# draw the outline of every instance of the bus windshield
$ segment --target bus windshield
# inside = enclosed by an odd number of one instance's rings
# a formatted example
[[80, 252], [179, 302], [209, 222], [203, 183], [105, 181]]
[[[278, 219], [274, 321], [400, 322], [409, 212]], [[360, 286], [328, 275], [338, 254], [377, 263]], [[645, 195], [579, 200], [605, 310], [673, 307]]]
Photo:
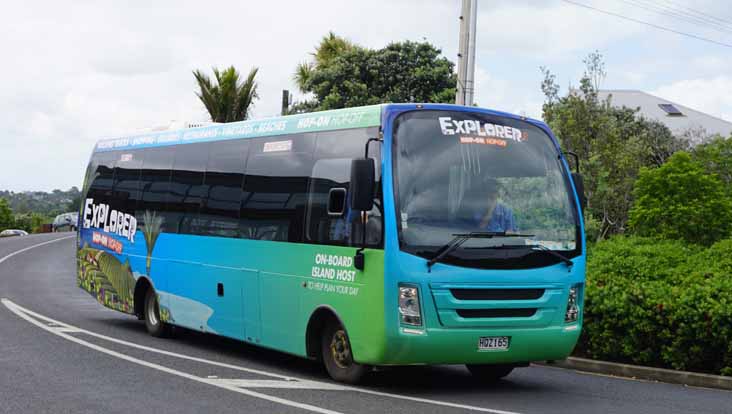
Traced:
[[458, 235], [480, 233], [491, 237], [472, 237], [439, 261], [468, 267], [491, 268], [524, 268], [544, 266], [558, 262], [557, 255], [547, 254], [548, 249], [568, 258], [581, 254], [578, 215], [567, 174], [550, 137], [539, 127], [521, 120], [482, 113], [422, 110], [405, 113], [396, 119], [394, 130], [395, 190], [400, 247], [403, 251], [429, 259], [436, 257]]

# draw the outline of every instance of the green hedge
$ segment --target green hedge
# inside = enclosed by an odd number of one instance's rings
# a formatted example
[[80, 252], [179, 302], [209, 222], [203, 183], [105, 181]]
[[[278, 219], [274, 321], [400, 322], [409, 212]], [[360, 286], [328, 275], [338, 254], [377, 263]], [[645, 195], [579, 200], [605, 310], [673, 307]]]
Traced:
[[688, 245], [683, 242], [647, 238], [618, 236], [595, 244], [589, 250], [583, 333], [575, 354], [596, 359], [726, 375], [732, 375], [732, 240], [723, 240], [708, 248]]

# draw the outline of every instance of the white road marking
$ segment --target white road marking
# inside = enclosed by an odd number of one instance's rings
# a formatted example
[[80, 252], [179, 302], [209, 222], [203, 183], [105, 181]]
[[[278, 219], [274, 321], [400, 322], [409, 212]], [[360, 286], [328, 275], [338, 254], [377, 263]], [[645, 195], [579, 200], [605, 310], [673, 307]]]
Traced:
[[51, 328], [28, 315], [23, 310], [23, 308], [6, 299], [1, 299], [2, 303], [12, 312], [29, 322], [53, 334], [78, 344], [102, 353], [136, 364], [140, 365], [194, 381], [225, 389], [234, 392], [309, 411], [325, 414], [343, 414], [338, 412], [315, 406], [309, 404], [301, 403], [249, 390], [224, 383], [217, 383], [211, 380], [167, 367], [135, 358], [97, 345], [83, 340], [60, 331], [55, 328]]
[[214, 384], [221, 383], [242, 388], [266, 388], [289, 389], [308, 389], [317, 390], [340, 391], [348, 390], [348, 387], [316, 381], [296, 380], [287, 381], [285, 380], [263, 380], [241, 379], [226, 379], [215, 378], [208, 380]]
[[[154, 353], [250, 373], [288, 381], [316, 384], [321, 387], [334, 387], [331, 383], [302, 379], [205, 359], [176, 353], [121, 340], [96, 333], [61, 322], [24, 308], [3, 297], [0, 302], [15, 314], [33, 324], [49, 332], [80, 345], [141, 365], [160, 370], [164, 372], [222, 388], [235, 392], [315, 412], [341, 414], [330, 410], [252, 391], [224, 383], [215, 383], [217, 379], [202, 378], [180, 371], [138, 359], [94, 344], [75, 337], [68, 333], [78, 333], [88, 335], [111, 342]], [[516, 412], [493, 409], [410, 396], [377, 391], [368, 389], [348, 386], [339, 386], [341, 390], [422, 403], [466, 410], [496, 414], [520, 414]], [[76, 236], [69, 236], [37, 244], [12, 253], [0, 259], [0, 264], [11, 257], [28, 250], [58, 241], [71, 238]], [[36, 318], [46, 322], [39, 322]], [[56, 326], [47, 326], [51, 324]]]
[[[76, 327], [53, 319], [20, 306], [7, 299], [3, 298], [0, 302], [17, 314], [22, 313], [25, 320], [32, 316], [36, 318], [63, 328], [74, 330], [78, 333], [87, 335], [118, 344], [150, 352], [177, 358], [225, 368], [279, 379], [290, 382], [294, 381], [316, 385], [322, 389], [333, 387], [332, 383], [302, 379], [239, 366], [176, 353], [121, 340]], [[361, 393], [428, 404], [495, 414], [520, 414], [516, 412], [493, 409], [449, 402], [377, 391], [368, 389], [349, 386], [339, 386], [341, 390]], [[33, 320], [34, 323], [53, 333], [55, 328], [49, 328], [43, 323]], [[202, 382], [216, 382], [217, 379], [203, 378], [196, 377]], [[86, 342], [69, 335], [61, 335], [66, 338], [71, 338], [75, 341]]]
[[16, 255], [32, 249], [52, 243], [67, 239], [77, 237], [74, 235], [68, 236], [55, 239], [37, 244], [21, 249], [5, 256], [0, 259], [0, 264], [12, 257]]

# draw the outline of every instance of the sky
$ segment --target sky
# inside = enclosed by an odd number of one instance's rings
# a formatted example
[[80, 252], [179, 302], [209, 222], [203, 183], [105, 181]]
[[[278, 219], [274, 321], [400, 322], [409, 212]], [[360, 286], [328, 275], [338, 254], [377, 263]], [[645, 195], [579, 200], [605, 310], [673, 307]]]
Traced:
[[[80, 188], [84, 170], [96, 140], [180, 121], [207, 121], [207, 114], [195, 95], [196, 86], [192, 70], [233, 65], [243, 73], [258, 66], [259, 98], [252, 113], [254, 119], [278, 115], [282, 88], [297, 92], [291, 77], [297, 64], [308, 60], [321, 37], [331, 31], [365, 47], [380, 48], [393, 41], [425, 40], [439, 47], [447, 58], [457, 62], [460, 0], [356, 0], [208, 1], [83, 1], [66, 2], [30, 0], [5, 4], [0, 19], [0, 48], [5, 64], [0, 65], [0, 123], [3, 127], [0, 150], [0, 189], [16, 191]], [[565, 94], [569, 86], [577, 84], [584, 70], [583, 58], [597, 49], [605, 58], [607, 74], [602, 89], [639, 89], [732, 122], [732, 48], [716, 45], [610, 16], [559, 0], [478, 0], [476, 72], [476, 101], [480, 106], [541, 118], [542, 94], [540, 88], [542, 66], [552, 70]], [[649, 9], [661, 7], [685, 7], [710, 16], [703, 20], [732, 21], [732, 10], [725, 0], [574, 0], [590, 6], [732, 45], [732, 27], [725, 32], [701, 21], [688, 22], [671, 13], [653, 13]]]

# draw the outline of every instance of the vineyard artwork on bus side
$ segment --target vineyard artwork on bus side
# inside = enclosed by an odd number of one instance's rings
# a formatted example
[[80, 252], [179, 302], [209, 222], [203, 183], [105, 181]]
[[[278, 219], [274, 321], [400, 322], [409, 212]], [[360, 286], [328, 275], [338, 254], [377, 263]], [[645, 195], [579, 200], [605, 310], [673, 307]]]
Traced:
[[123, 312], [130, 313], [134, 311], [134, 289], [136, 281], [132, 273], [129, 261], [122, 263], [112, 255], [102, 250], [92, 248], [86, 243], [83, 248], [79, 250], [77, 258], [79, 262], [77, 278], [78, 285], [91, 294], [103, 305]]
[[[134, 292], [137, 279], [142, 275], [134, 270], [130, 260], [129, 252], [124, 251], [133, 247], [138, 230], [134, 216], [112, 210], [105, 204], [95, 205], [91, 199], [87, 199], [82, 223], [82, 227], [93, 230], [87, 239], [82, 239], [80, 248], [77, 253], [77, 284], [97, 299], [99, 303], [110, 308], [127, 313], [135, 313]], [[145, 263], [145, 275], [150, 275], [152, 254], [157, 239], [161, 232], [162, 218], [147, 210], [143, 215], [145, 224], [139, 228], [145, 243], [146, 258]], [[166, 306], [160, 306], [160, 318], [166, 322], [174, 322], [169, 310]], [[124, 263], [115, 255], [123, 257], [123, 251], [126, 255]], [[117, 227], [114, 223], [121, 223]]]

